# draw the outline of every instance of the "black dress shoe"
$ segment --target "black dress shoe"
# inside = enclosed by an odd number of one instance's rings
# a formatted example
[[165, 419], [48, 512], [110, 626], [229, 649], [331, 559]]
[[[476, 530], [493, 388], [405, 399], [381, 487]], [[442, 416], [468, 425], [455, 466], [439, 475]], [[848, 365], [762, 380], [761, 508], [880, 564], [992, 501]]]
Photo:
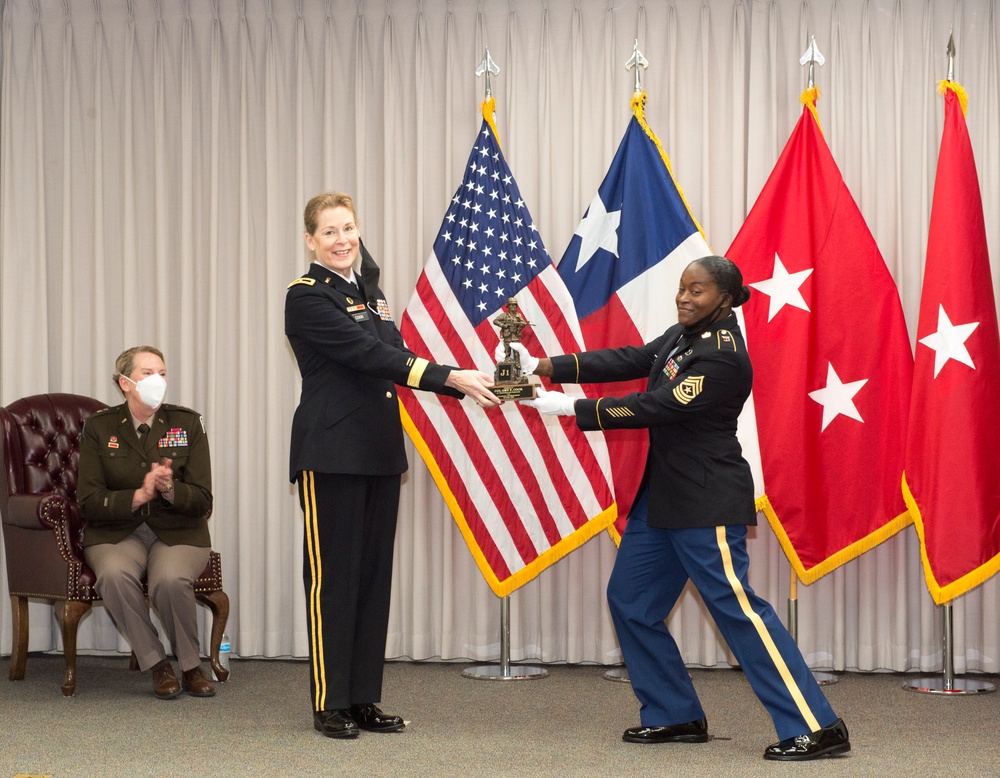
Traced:
[[622, 741], [636, 743], [669, 743], [673, 742], [696, 743], [703, 743], [708, 741], [707, 720], [704, 718], [691, 722], [667, 726], [634, 727], [626, 730], [623, 734]]
[[359, 728], [370, 732], [395, 732], [405, 728], [405, 723], [401, 717], [384, 714], [374, 703], [351, 705], [349, 712]]
[[851, 750], [847, 727], [839, 717], [831, 726], [822, 728], [815, 732], [783, 740], [768, 747], [763, 754], [765, 759], [785, 761], [808, 760], [845, 753]]
[[351, 716], [348, 710], [341, 709], [335, 710], [314, 712], [314, 728], [325, 736], [332, 738], [356, 738], [359, 733], [358, 725]]

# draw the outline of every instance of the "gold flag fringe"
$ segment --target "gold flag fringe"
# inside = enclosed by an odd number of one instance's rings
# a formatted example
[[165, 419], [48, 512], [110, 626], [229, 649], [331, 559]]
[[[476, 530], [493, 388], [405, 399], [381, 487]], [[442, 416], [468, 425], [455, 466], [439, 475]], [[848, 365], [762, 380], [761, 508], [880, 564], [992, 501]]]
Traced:
[[764, 514], [798, 578], [807, 586], [841, 566], [875, 547], [911, 524], [912, 519], [909, 511], [905, 511], [864, 537], [839, 550], [821, 562], [809, 568], [805, 568], [768, 498], [764, 495], [756, 501], [759, 509]]
[[938, 82], [937, 93], [943, 96], [949, 90], [954, 92], [958, 99], [964, 116], [967, 114], [968, 95], [965, 89], [958, 82], [954, 81], [943, 80]]
[[535, 578], [544, 570], [598, 534], [612, 526], [618, 515], [617, 503], [613, 503], [599, 514], [588, 521], [541, 554], [534, 560], [504, 580], [499, 579], [486, 558], [459, 504], [434, 456], [415, 423], [407, 412], [403, 403], [400, 399], [398, 403], [402, 424], [416, 450], [424, 461], [459, 529], [481, 573], [496, 597], [504, 597]]
[[904, 500], [908, 508], [920, 541], [921, 558], [928, 590], [937, 605], [942, 605], [956, 599], [980, 585], [1000, 571], [1000, 553], [961, 577], [945, 585], [939, 583], [933, 572], [926, 548], [924, 523], [921, 510], [917, 501], [910, 489], [904, 472], [902, 478], [902, 488]]
[[800, 94], [800, 102], [809, 109], [821, 133], [825, 136], [823, 132], [816, 107], [816, 103], [820, 95], [819, 88], [814, 86], [806, 89]]
[[481, 102], [481, 109], [483, 117], [490, 127], [497, 141], [498, 146], [501, 145], [497, 128], [495, 124], [495, 112], [496, 104], [495, 99], [491, 96]]

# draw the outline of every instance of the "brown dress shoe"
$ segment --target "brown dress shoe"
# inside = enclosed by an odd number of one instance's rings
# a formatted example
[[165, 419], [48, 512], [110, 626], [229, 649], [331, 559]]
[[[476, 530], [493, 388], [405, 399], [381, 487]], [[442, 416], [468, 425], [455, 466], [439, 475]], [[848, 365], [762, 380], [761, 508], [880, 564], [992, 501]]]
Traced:
[[191, 696], [198, 697], [213, 697], [216, 693], [214, 686], [208, 678], [203, 673], [200, 666], [199, 666], [183, 672], [183, 687]]
[[159, 699], [167, 700], [172, 699], [180, 695], [182, 690], [171, 664], [169, 660], [164, 659], [151, 669], [153, 682], [153, 691], [155, 696]]

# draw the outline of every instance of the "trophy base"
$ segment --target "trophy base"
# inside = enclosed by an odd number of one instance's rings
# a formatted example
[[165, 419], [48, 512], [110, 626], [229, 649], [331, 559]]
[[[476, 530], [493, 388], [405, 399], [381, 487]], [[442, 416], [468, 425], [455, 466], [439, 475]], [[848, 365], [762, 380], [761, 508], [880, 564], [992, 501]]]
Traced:
[[539, 379], [533, 375], [512, 383], [496, 383], [491, 389], [492, 393], [503, 402], [530, 399], [534, 399], [537, 395], [537, 389], [540, 384]]

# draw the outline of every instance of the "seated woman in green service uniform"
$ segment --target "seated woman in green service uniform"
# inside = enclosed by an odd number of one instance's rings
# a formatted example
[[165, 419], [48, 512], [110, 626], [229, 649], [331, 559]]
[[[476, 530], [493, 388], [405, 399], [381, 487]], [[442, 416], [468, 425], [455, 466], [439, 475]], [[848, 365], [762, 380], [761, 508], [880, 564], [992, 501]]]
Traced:
[[[204, 569], [210, 555], [210, 537], [207, 522], [213, 503], [209, 446], [201, 415], [187, 408], [162, 403], [167, 386], [163, 354], [151, 345], [129, 348], [118, 357], [113, 379], [126, 402], [94, 413], [85, 424], [80, 450], [78, 500], [86, 524], [83, 543], [86, 562], [97, 574], [96, 588], [113, 620], [129, 642], [142, 670], [152, 670], [153, 694], [160, 699], [172, 699], [185, 691], [196, 697], [213, 697], [214, 686], [201, 670], [194, 582]], [[141, 582], [146, 578], [150, 600], [156, 609], [181, 667], [182, 678], [179, 682], [150, 617]]]

